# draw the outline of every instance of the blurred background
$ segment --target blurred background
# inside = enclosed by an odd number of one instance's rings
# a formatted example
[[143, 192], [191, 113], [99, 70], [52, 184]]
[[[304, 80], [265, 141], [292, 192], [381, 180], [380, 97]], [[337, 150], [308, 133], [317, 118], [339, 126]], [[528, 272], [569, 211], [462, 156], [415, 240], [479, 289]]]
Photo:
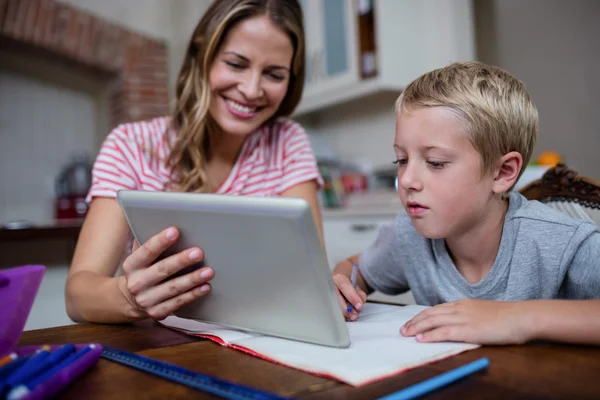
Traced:
[[[540, 132], [531, 164], [520, 185], [538, 177], [545, 169], [559, 161], [585, 175], [600, 180], [600, 135], [597, 122], [600, 54], [597, 42], [600, 35], [600, 1], [592, 0], [302, 0], [307, 36], [307, 74], [304, 96], [294, 118], [303, 124], [309, 135], [327, 184], [320, 193], [328, 257], [331, 265], [371, 244], [379, 226], [402, 209], [394, 190], [395, 170], [393, 166], [394, 102], [404, 85], [423, 73], [458, 60], [480, 60], [506, 69], [526, 84], [540, 113]], [[63, 287], [86, 205], [84, 199], [90, 184], [90, 167], [107, 133], [120, 123], [169, 114], [176, 79], [191, 32], [211, 0], [0, 0], [0, 268], [31, 263], [42, 263], [49, 267], [26, 327], [31, 329], [71, 323], [64, 310]], [[410, 295], [394, 299], [400, 302], [411, 301]]]

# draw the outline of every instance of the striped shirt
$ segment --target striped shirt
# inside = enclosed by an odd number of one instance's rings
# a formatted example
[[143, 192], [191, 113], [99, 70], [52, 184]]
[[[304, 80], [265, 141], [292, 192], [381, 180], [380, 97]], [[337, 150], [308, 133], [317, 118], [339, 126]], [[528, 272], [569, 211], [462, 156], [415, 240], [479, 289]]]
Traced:
[[[314, 180], [321, 186], [323, 181], [318, 171], [315, 158], [308, 137], [300, 124], [288, 119], [280, 118], [270, 126], [264, 125], [250, 134], [245, 140], [238, 157], [228, 177], [214, 193], [232, 195], [277, 196], [289, 189], [303, 182]], [[88, 203], [95, 197], [116, 197], [117, 191], [123, 189], [153, 191], [166, 191], [172, 176], [164, 163], [170, 154], [167, 142], [170, 117], [162, 117], [151, 120], [124, 124], [117, 127], [108, 135], [101, 148], [92, 170], [92, 185], [86, 199]]]

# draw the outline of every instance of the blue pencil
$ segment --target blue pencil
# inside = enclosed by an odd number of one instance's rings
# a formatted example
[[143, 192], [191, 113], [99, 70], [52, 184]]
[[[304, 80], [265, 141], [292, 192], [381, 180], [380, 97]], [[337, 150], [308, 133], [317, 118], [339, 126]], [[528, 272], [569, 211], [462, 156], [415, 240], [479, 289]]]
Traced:
[[5, 382], [7, 386], [11, 387], [19, 384], [22, 380], [34, 375], [40, 371], [43, 367], [43, 363], [45, 359], [49, 357], [51, 353], [48, 350], [44, 349], [43, 350], [39, 350], [32, 356], [20, 367], [7, 377]]
[[486, 358], [482, 358], [478, 360], [444, 373], [435, 377], [429, 379], [413, 385], [396, 392], [380, 398], [379, 400], [406, 400], [416, 398], [440, 388], [463, 378], [469, 375], [485, 368], [489, 366], [489, 360]]
[[[355, 261], [355, 263], [353, 263], [353, 267], [351, 275], [351, 280], [352, 286], [356, 288], [357, 275], [358, 269], [358, 265]], [[347, 308], [347, 312], [350, 313], [352, 312], [353, 307], [351, 303], [349, 302], [348, 301]]]

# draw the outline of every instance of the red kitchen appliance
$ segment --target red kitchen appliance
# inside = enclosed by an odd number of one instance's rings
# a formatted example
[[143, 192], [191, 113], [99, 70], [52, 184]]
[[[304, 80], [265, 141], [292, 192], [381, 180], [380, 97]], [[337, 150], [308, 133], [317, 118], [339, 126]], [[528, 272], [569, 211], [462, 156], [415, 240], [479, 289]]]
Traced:
[[60, 220], [67, 219], [82, 218], [86, 215], [88, 206], [84, 200], [91, 186], [91, 164], [87, 155], [81, 154], [73, 157], [70, 163], [64, 167], [58, 176], [56, 181], [55, 218]]

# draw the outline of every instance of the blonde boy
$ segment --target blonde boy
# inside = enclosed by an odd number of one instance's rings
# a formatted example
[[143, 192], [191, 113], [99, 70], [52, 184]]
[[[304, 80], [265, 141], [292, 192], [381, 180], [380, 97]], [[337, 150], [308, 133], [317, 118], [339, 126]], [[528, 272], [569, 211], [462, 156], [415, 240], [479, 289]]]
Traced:
[[[593, 223], [573, 220], [535, 201], [528, 201], [518, 193], [511, 191], [531, 156], [538, 128], [537, 111], [522, 83], [503, 70], [476, 62], [456, 63], [423, 75], [408, 85], [396, 104], [396, 129], [394, 146], [398, 167], [399, 195], [406, 212], [381, 229], [375, 242], [365, 251], [337, 265], [334, 274], [339, 300], [346, 317], [355, 321], [369, 292], [377, 290], [391, 295], [411, 290], [419, 304], [435, 306], [424, 311], [400, 328], [400, 335], [415, 336], [418, 341], [462, 341], [486, 344], [522, 343], [537, 339], [584, 343], [600, 343], [600, 233]], [[359, 262], [357, 288], [352, 287], [349, 278], [353, 262]], [[346, 299], [355, 306], [351, 313], [346, 312]]]

